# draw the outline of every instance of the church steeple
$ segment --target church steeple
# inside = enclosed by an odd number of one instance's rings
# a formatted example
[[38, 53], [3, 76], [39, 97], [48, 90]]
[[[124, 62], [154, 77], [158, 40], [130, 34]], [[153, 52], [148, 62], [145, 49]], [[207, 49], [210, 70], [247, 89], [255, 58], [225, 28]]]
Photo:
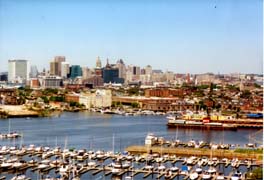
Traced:
[[105, 67], [108, 68], [110, 68], [109, 59], [107, 57], [107, 62]]
[[100, 61], [99, 55], [96, 60], [96, 68], [100, 69], [101, 67], [102, 69], [101, 59]]

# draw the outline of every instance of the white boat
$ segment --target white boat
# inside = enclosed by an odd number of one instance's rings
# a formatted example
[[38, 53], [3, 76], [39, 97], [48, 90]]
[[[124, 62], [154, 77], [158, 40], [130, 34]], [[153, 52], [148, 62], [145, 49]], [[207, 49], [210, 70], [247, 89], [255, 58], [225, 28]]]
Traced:
[[113, 175], [115, 175], [121, 172], [121, 168], [117, 168], [113, 167], [111, 171]]
[[216, 169], [215, 168], [210, 166], [208, 170], [206, 171], [211, 174], [215, 174], [216, 173]]
[[153, 133], [148, 133], [145, 139], [145, 145], [150, 145], [150, 146], [154, 145], [157, 141], [157, 137], [155, 137]]
[[134, 178], [131, 176], [127, 176], [126, 175], [125, 180], [132, 180]]
[[60, 174], [64, 174], [68, 172], [70, 169], [71, 168], [67, 165], [62, 165], [64, 166], [61, 166], [59, 170]]
[[199, 174], [202, 173], [203, 169], [199, 167], [194, 170]]
[[192, 172], [191, 174], [190, 172], [189, 178], [192, 180], [194, 180], [198, 178], [199, 176], [197, 172]]
[[203, 164], [203, 161], [201, 160], [200, 159], [197, 163], [197, 164], [200, 168]]
[[242, 173], [239, 171], [235, 172], [231, 177], [231, 180], [241, 180], [242, 176]]
[[132, 164], [128, 161], [127, 161], [123, 163], [122, 164], [122, 168], [126, 169], [130, 167], [131, 165]]
[[171, 167], [170, 170], [171, 172], [175, 172], [179, 171], [179, 168], [175, 166], [173, 167]]
[[151, 165], [147, 165], [143, 168], [147, 170], [152, 170], [154, 167]]
[[12, 166], [12, 163], [10, 162], [4, 162], [1, 164], [1, 168], [8, 168]]
[[115, 161], [117, 162], [112, 162], [111, 165], [112, 167], [117, 168], [122, 168], [122, 163], [119, 161]]
[[18, 168], [22, 167], [24, 164], [25, 163], [20, 162], [16, 162], [14, 163], [13, 163], [12, 167], [17, 169]]
[[62, 161], [58, 160], [52, 160], [54, 161], [50, 162], [50, 166], [53, 167], [58, 167], [61, 163], [62, 165]]
[[12, 178], [10, 179], [13, 180], [24, 180], [29, 179], [24, 175], [17, 175]]
[[41, 170], [45, 169], [49, 167], [49, 165], [45, 164], [39, 164], [37, 168]]
[[224, 180], [225, 179], [224, 175], [222, 175], [220, 174], [216, 176], [216, 180]]
[[202, 179], [205, 180], [211, 179], [211, 174], [207, 172], [206, 172], [202, 174]]
[[155, 161], [158, 163], [162, 162], [163, 161], [163, 157], [158, 157], [154, 159], [156, 160]]
[[90, 163], [89, 161], [87, 165], [90, 167], [95, 167], [96, 166], [96, 162], [92, 161], [90, 161]]
[[158, 166], [158, 170], [161, 171], [165, 170], [167, 168], [163, 165], [159, 165], [161, 166]]

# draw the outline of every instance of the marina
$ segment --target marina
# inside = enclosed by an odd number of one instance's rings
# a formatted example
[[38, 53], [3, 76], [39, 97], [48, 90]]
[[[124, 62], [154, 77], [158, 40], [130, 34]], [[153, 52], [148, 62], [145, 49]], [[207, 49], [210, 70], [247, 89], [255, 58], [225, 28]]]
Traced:
[[[17, 139], [1, 139], [1, 166], [1, 179], [9, 179], [25, 175], [25, 178], [38, 179], [58, 178], [61, 172], [65, 172], [69, 170], [77, 169], [77, 171], [70, 171], [69, 176], [84, 179], [168, 179], [188, 179], [196, 177], [200, 179], [205, 176], [211, 165], [217, 170], [214, 178], [221, 174], [226, 178], [230, 178], [238, 169], [243, 177], [248, 172], [262, 165], [258, 161], [257, 157], [248, 158], [242, 157], [226, 157], [224, 152], [223, 156], [217, 156], [214, 150], [211, 158], [218, 158], [212, 163], [210, 160], [210, 153], [206, 155], [197, 155], [191, 152], [197, 148], [188, 147], [188, 142], [193, 141], [197, 142], [204, 141], [204, 150], [207, 151], [210, 143], [215, 144], [230, 144], [229, 149], [238, 148], [243, 148], [248, 144], [259, 147], [258, 139], [262, 139], [262, 134], [255, 130], [243, 130], [231, 131], [227, 130], [221, 131], [213, 131], [193, 129], [167, 129], [165, 116], [126, 116], [86, 112], [66, 112], [57, 117], [41, 118], [12, 118], [12, 130], [24, 135]], [[161, 140], [151, 148], [152, 154], [149, 153], [150, 148], [146, 148], [146, 151], [133, 153], [123, 151], [133, 145], [145, 147], [145, 139], [149, 131], [152, 132]], [[189, 153], [181, 154], [167, 153], [165, 148], [170, 148], [177, 139], [181, 140], [179, 145], [174, 144], [175, 148], [185, 147], [182, 150]], [[0, 120], [0, 132], [7, 132], [9, 124], [7, 119]], [[195, 155], [197, 159], [190, 158]], [[118, 167], [129, 167], [124, 169]], [[154, 151], [155, 147], [158, 152]]]
[[[258, 164], [255, 159], [243, 159], [233, 158], [233, 159], [213, 157], [209, 158], [197, 156], [179, 156], [166, 154], [162, 155], [157, 153], [141, 155], [133, 155], [125, 152], [123, 153], [114, 153], [110, 151], [95, 151], [83, 149], [77, 150], [63, 149], [59, 147], [37, 147], [33, 145], [29, 145], [31, 146], [18, 148], [14, 147], [2, 147], [0, 153], [1, 157], [0, 162], [0, 169], [1, 175], [8, 175], [13, 174], [13, 179], [22, 174], [27, 174], [27, 172], [33, 172], [40, 176], [40, 179], [47, 179], [51, 176], [58, 177], [57, 179], [77, 179], [88, 173], [92, 176], [94, 176], [100, 173], [105, 176], [112, 175], [120, 178], [125, 177], [133, 177], [142, 174], [143, 178], [152, 177], [169, 179], [173, 179], [180, 176], [184, 179], [196, 179], [200, 178], [205, 179], [204, 177], [207, 173], [210, 178], [218, 179], [220, 173], [227, 172], [223, 175], [225, 179], [230, 179], [233, 173], [243, 171], [244, 175], [240, 174], [241, 179], [245, 179], [245, 171], [262, 166], [262, 164]], [[24, 175], [24, 179], [31, 179]], [[218, 173], [217, 167], [222, 172]], [[3, 180], [6, 176], [1, 176]], [[49, 154], [49, 156], [45, 156], [45, 154]]]

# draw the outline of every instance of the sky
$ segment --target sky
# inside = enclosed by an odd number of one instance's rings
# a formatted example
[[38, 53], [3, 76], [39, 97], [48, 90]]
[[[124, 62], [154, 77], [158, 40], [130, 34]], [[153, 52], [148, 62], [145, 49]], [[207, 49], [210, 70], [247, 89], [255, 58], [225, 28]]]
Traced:
[[208, 72], [219, 73], [263, 73], [263, 0], [126, 0], [74, 0], [47, 0], [43, 1], [27, 0], [0, 0], [0, 72], [8, 70], [8, 59], [28, 59], [31, 65], [37, 65], [38, 69], [49, 68], [49, 63], [55, 56], [60, 55], [66, 56], [66, 60], [72, 65], [79, 65], [94, 68], [97, 55], [105, 66], [107, 57], [110, 63], [115, 63], [119, 59], [123, 59], [126, 65], [137, 65], [143, 67], [150, 64], [155, 69], [160, 69], [164, 71], [172, 71], [176, 73], [204, 73]]

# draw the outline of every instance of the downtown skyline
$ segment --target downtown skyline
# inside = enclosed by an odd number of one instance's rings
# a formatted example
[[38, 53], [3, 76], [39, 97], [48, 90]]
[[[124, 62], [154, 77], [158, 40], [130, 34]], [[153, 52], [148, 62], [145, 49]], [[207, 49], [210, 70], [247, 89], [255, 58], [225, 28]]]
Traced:
[[237, 72], [262, 74], [263, 63], [262, 26], [262, 1], [202, 1], [198, 2], [192, 1], [166, 1], [162, 2], [154, 1], [134, 1], [127, 2], [113, 1], [109, 2], [103, 1], [92, 1], [88, 2], [80, 1], [73, 2], [67, 1], [55, 1], [35, 2], [28, 0], [21, 2], [0, 0], [0, 22], [1, 26], [0, 35], [0, 71], [6, 71], [8, 59], [28, 59], [32, 65], [37, 65], [39, 70], [43, 68], [49, 69], [48, 64], [54, 56], [63, 55], [70, 64], [77, 64], [91, 68], [95, 67], [95, 59], [99, 55], [104, 66], [108, 57], [111, 63], [115, 63], [119, 59], [123, 59], [127, 65], [133, 64], [143, 67], [149, 64], [155, 69], [168, 70], [177, 73], [203, 73], [207, 72], [220, 73], [232, 73]]

